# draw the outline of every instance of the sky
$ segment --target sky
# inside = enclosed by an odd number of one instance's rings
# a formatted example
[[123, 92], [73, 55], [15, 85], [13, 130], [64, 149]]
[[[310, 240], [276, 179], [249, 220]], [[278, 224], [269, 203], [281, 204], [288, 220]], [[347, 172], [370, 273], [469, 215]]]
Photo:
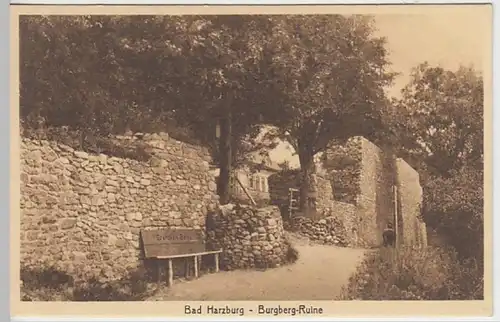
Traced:
[[[472, 66], [479, 71], [483, 71], [483, 65], [485, 49], [489, 43], [485, 37], [487, 29], [491, 24], [489, 17], [474, 11], [463, 11], [451, 13], [442, 11], [415, 15], [388, 14], [375, 16], [376, 24], [378, 29], [375, 35], [386, 37], [389, 59], [392, 63], [391, 70], [402, 74], [395, 79], [394, 86], [388, 89], [388, 95], [398, 97], [401, 90], [408, 82], [410, 73], [412, 68], [425, 61], [434, 66], [440, 66], [446, 69], [456, 70], [460, 65]], [[288, 144], [284, 143], [269, 153], [271, 157], [276, 162], [288, 160], [292, 166], [298, 167], [298, 157], [293, 155], [293, 150]]]
[[437, 13], [422, 15], [381, 15], [375, 17], [378, 30], [376, 34], [380, 36], [386, 37], [390, 60], [392, 64], [391, 70], [403, 74], [396, 79], [394, 86], [389, 91], [391, 96], [399, 96], [400, 89], [406, 85], [412, 68], [427, 60], [432, 65], [438, 65], [446, 69], [456, 70], [460, 65], [473, 65], [478, 72], [483, 70], [482, 64], [484, 53], [483, 49], [486, 44], [483, 35], [488, 22], [483, 16], [472, 13], [461, 12], [452, 14]]

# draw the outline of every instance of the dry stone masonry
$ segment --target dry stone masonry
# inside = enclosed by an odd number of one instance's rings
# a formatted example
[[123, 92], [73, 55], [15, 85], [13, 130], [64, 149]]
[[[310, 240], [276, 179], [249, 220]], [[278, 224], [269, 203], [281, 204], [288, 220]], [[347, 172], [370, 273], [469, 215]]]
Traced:
[[[332, 214], [342, 225], [342, 235], [336, 232], [327, 240], [339, 240], [339, 243], [356, 247], [374, 247], [382, 244], [382, 231], [390, 221], [397, 225], [400, 242], [404, 244], [426, 246], [426, 226], [420, 218], [420, 205], [422, 201], [422, 193], [417, 172], [402, 160], [396, 158], [390, 153], [384, 151], [374, 144], [362, 137], [353, 137], [345, 142], [333, 144], [325, 151], [318, 162], [318, 177], [316, 189], [318, 197], [317, 208], [319, 215], [314, 218], [298, 219], [291, 222], [290, 227], [313, 239], [324, 242], [328, 235], [324, 222]], [[274, 175], [270, 180], [271, 200], [286, 210], [288, 188], [299, 188], [298, 172], [288, 171]], [[398, 205], [398, 218], [395, 218], [395, 205]], [[395, 195], [394, 187], [398, 188]]]
[[[422, 200], [422, 189], [419, 181], [418, 172], [401, 159], [397, 159], [389, 152], [384, 151], [374, 144], [362, 137], [352, 137], [346, 144], [338, 145], [332, 145], [325, 154], [324, 166], [331, 175], [334, 188], [334, 197], [338, 206], [338, 202], [345, 202], [353, 205], [355, 209], [354, 219], [348, 207], [342, 207], [345, 211], [337, 211], [340, 220], [344, 223], [348, 239], [358, 246], [366, 247], [379, 246], [382, 242], [382, 231], [389, 222], [396, 224], [399, 236], [407, 236], [400, 239], [401, 244], [426, 246], [426, 232], [425, 224], [420, 219], [420, 207]], [[398, 205], [397, 213], [394, 205]], [[394, 187], [398, 188], [395, 195]], [[398, 219], [394, 216], [398, 213]]]
[[207, 219], [207, 229], [208, 241], [211, 248], [224, 250], [221, 256], [221, 268], [228, 270], [248, 268], [266, 268], [279, 266], [287, 262], [287, 254], [290, 246], [285, 238], [284, 233], [283, 225], [279, 208], [272, 206], [258, 209], [250, 206], [228, 204], [230, 205], [221, 206], [220, 210], [210, 215]]
[[351, 246], [348, 240], [346, 240], [345, 228], [342, 222], [341, 223], [336, 216], [328, 215], [324, 218], [317, 220], [302, 216], [294, 217], [291, 221], [290, 229], [301, 234], [302, 235], [308, 237], [309, 240], [317, 243], [329, 245], [344, 246]]
[[[21, 144], [21, 266], [27, 268], [52, 266], [71, 275], [76, 279], [97, 278], [101, 280], [119, 279], [142, 264], [139, 230], [155, 227], [206, 229], [209, 247], [222, 248], [221, 265], [222, 270], [258, 267], [276, 267], [287, 262], [292, 249], [285, 237], [281, 212], [286, 213], [288, 202], [288, 188], [299, 188], [300, 177], [296, 170], [286, 171], [269, 177], [269, 190], [274, 206], [262, 208], [229, 205], [219, 208], [215, 177], [209, 170], [210, 155], [206, 149], [175, 140], [163, 133], [116, 137], [116, 143], [132, 146], [140, 145], [144, 152], [141, 158], [117, 157], [109, 154], [83, 152], [57, 142], [23, 138]], [[426, 228], [419, 216], [422, 196], [418, 173], [402, 160], [395, 159], [364, 138], [356, 137], [338, 146], [333, 145], [325, 152], [315, 180], [316, 184], [318, 216], [312, 218], [298, 217], [286, 224], [318, 243], [342, 246], [361, 247], [378, 246], [381, 242], [381, 232], [387, 222], [396, 219], [401, 242], [405, 244], [426, 246], [427, 242]], [[394, 219], [394, 207], [397, 203], [399, 216]], [[396, 201], [392, 190], [395, 185], [398, 192]]]
[[[147, 147], [152, 156], [148, 162], [117, 158], [103, 154], [92, 155], [55, 142], [21, 139], [21, 264], [25, 267], [45, 265], [54, 266], [77, 277], [96, 277], [114, 280], [140, 264], [139, 232], [141, 228], [157, 226], [168, 227], [187, 227], [204, 228], [206, 212], [219, 206], [215, 180], [207, 171], [210, 158], [206, 150], [171, 139], [165, 134], [146, 134], [140, 140]], [[139, 140], [137, 137], [129, 137], [130, 141]]]
[[396, 162], [398, 178], [397, 179], [397, 185], [399, 193], [398, 203], [399, 207], [398, 212], [400, 214], [399, 218], [401, 222], [399, 225], [402, 233], [400, 237], [404, 244], [412, 245], [416, 244], [422, 246], [427, 246], [427, 235], [425, 225], [420, 215], [421, 211], [421, 205], [423, 192], [419, 182], [419, 174], [409, 165], [403, 159], [397, 159]]
[[394, 222], [394, 211], [393, 188], [395, 183], [394, 178], [394, 156], [387, 153], [371, 142], [365, 139], [360, 139], [362, 153], [361, 168], [359, 179], [359, 193], [356, 199], [356, 204], [359, 218], [357, 225], [359, 237], [358, 242], [364, 246], [374, 246], [382, 244], [382, 232], [388, 222]]
[[334, 199], [338, 201], [352, 204], [356, 203], [356, 196], [360, 194], [360, 180], [362, 172], [363, 148], [363, 137], [354, 137], [349, 139], [346, 143], [331, 145], [325, 152], [322, 159], [323, 167], [329, 175], [333, 188]]

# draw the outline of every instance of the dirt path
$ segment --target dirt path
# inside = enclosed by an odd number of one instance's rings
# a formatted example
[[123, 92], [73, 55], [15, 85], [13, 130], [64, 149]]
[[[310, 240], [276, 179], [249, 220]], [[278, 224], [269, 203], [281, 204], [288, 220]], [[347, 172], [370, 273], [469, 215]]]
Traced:
[[293, 264], [265, 271], [236, 271], [205, 275], [198, 279], [175, 284], [169, 289], [159, 293], [149, 300], [222, 300], [230, 301], [247, 300], [334, 300], [340, 293], [341, 287], [347, 283], [349, 278], [355, 271], [358, 264], [363, 257], [365, 250], [310, 244], [303, 240], [294, 239], [293, 243], [299, 252], [299, 259]]

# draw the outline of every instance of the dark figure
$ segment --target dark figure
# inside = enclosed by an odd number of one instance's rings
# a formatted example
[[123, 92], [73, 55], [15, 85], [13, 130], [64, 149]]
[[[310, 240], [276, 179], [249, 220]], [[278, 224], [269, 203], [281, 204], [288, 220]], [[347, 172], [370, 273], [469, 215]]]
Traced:
[[383, 246], [386, 247], [394, 247], [396, 238], [395, 232], [391, 223], [389, 223], [383, 232]]

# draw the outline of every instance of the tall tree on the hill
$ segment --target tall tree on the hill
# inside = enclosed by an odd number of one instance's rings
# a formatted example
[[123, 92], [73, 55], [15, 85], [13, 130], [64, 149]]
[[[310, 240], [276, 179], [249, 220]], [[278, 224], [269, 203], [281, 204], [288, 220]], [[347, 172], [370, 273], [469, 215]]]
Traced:
[[404, 155], [418, 162], [424, 162], [430, 174], [441, 176], [448, 176], [454, 170], [458, 170], [467, 165], [483, 169], [483, 81], [481, 76], [471, 68], [460, 67], [457, 71], [447, 71], [440, 67], [433, 67], [425, 62], [415, 68], [412, 73], [410, 83], [402, 90], [402, 99], [396, 102], [396, 112], [400, 119], [398, 133]]
[[484, 131], [483, 108], [484, 100], [483, 81], [481, 75], [471, 68], [460, 67], [457, 71], [450, 71], [424, 63], [414, 69], [410, 83], [402, 90], [402, 97], [395, 106], [395, 128], [400, 139], [399, 154], [411, 162], [419, 171], [424, 193], [423, 213], [424, 219], [429, 226], [448, 238], [448, 242], [464, 257], [473, 257], [482, 260], [483, 241], [483, 188], [484, 182], [483, 165], [483, 143]]
[[267, 76], [275, 82], [269, 85], [278, 98], [279, 110], [272, 122], [279, 127], [278, 135], [284, 137], [293, 145], [299, 156], [302, 174], [301, 197], [301, 207], [306, 213], [309, 209], [307, 202], [308, 194], [311, 187], [311, 174], [315, 172], [313, 157], [316, 153], [324, 150], [332, 139], [345, 139], [356, 134], [373, 138], [379, 135], [383, 136], [384, 122], [384, 114], [388, 105], [383, 88], [391, 83], [394, 75], [386, 71], [388, 64], [384, 38], [373, 37], [374, 21], [368, 16], [356, 16], [324, 15], [326, 16], [277, 16], [270, 18], [273, 22], [272, 33], [268, 46], [271, 58], [271, 67]]

